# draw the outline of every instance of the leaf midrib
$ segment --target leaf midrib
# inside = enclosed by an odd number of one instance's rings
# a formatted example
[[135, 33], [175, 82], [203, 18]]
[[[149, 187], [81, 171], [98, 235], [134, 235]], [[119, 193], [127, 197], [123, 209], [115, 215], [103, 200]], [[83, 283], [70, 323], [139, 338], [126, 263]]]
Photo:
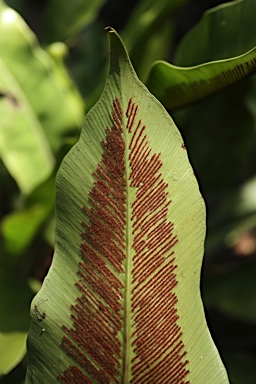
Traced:
[[[129, 161], [129, 141], [128, 136], [129, 134], [126, 128], [126, 124], [123, 124], [124, 133], [125, 151], [125, 171], [126, 193], [126, 229], [125, 233], [126, 239], [126, 247], [125, 276], [124, 304], [124, 342], [123, 373], [123, 384], [130, 382], [130, 373], [131, 369], [130, 364], [131, 360], [130, 355], [131, 357], [131, 307], [132, 265], [132, 233], [131, 212], [132, 196], [131, 191], [131, 187], [129, 187], [130, 170]], [[125, 111], [123, 108], [123, 121], [126, 122]]]

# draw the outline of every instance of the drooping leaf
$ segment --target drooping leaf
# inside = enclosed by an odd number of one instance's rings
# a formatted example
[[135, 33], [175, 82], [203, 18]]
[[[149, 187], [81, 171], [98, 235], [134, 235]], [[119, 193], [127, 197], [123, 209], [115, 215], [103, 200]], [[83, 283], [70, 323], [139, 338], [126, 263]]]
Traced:
[[254, 0], [235, 0], [213, 8], [207, 11], [199, 22], [184, 38], [178, 47], [174, 59], [174, 64], [178, 66], [195, 66], [207, 62], [227, 59], [241, 55], [256, 47], [256, 31], [255, 18], [256, 4]]
[[147, 85], [150, 91], [170, 110], [182, 107], [205, 98], [222, 90], [238, 82], [256, 72], [256, 47], [243, 55], [225, 60], [215, 61], [188, 68], [184, 67], [178, 67], [163, 61], [156, 62], [152, 67], [147, 81]]
[[19, 15], [13, 10], [5, 6], [2, 0], [0, 0], [0, 107], [1, 111], [0, 134], [0, 155], [6, 167], [17, 183], [22, 192], [29, 193], [38, 185], [49, 176], [54, 167], [55, 155], [60, 150], [64, 137], [77, 135], [79, 126], [82, 120], [83, 105], [77, 93], [67, 84], [60, 80], [59, 70], [49, 55], [39, 47], [34, 35]]
[[[247, 175], [252, 176], [254, 172], [253, 168], [256, 114], [255, 102], [256, 88], [256, 77], [254, 75], [194, 105], [174, 112], [174, 118], [181, 130], [189, 148], [190, 157], [196, 173], [199, 177], [202, 190], [207, 200], [208, 206], [211, 206], [210, 198], [217, 199], [215, 193], [221, 193], [228, 188], [238, 184]], [[214, 8], [206, 12], [198, 24], [187, 35], [178, 47], [174, 60], [174, 65], [186, 67], [194, 66], [213, 61], [236, 57], [256, 47], [254, 14], [256, 2], [250, 0], [246, 1], [241, 1], [233, 1]], [[215, 220], [213, 216], [218, 211], [215, 203], [213, 212], [209, 211], [209, 221]]]
[[[207, 11], [199, 22], [185, 37], [178, 47], [174, 60], [174, 65], [164, 62], [156, 62], [152, 68], [147, 81], [147, 85], [152, 93], [169, 109], [179, 108], [202, 99], [224, 89], [229, 86], [254, 73], [256, 66], [256, 45], [254, 16], [255, 2], [239, 0], [224, 4]], [[237, 28], [238, 24], [243, 26], [243, 28]]]
[[108, 29], [112, 56], [110, 70], [105, 89], [98, 103], [89, 112], [79, 141], [63, 161], [57, 180], [57, 211], [56, 248], [52, 266], [40, 292], [33, 301], [31, 309], [32, 322], [28, 342], [28, 361], [27, 384], [40, 382], [87, 383], [217, 383], [228, 383], [226, 373], [207, 328], [200, 296], [199, 283], [205, 232], [205, 208], [193, 171], [188, 161], [185, 145], [174, 123], [164, 109], [139, 81], [132, 68], [126, 51], [119, 37], [114, 30]]

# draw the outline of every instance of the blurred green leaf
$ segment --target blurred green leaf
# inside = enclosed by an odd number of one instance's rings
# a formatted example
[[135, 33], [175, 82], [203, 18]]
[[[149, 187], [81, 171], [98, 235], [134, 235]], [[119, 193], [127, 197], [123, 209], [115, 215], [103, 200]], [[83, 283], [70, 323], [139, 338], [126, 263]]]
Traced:
[[182, 107], [207, 97], [224, 89], [246, 77], [256, 72], [256, 47], [254, 49], [240, 56], [226, 60], [215, 61], [197, 66], [187, 68], [185, 67], [178, 67], [163, 61], [156, 62], [151, 69], [146, 85], [153, 94], [170, 110]]
[[0, 376], [9, 372], [21, 361], [25, 354], [26, 350], [26, 338], [28, 329], [30, 324], [29, 311], [30, 303], [33, 296], [33, 293], [24, 280], [11, 270], [1, 269], [0, 278], [0, 357]]
[[77, 135], [83, 116], [83, 107], [80, 97], [73, 90], [71, 86], [64, 82], [58, 68], [48, 54], [39, 47], [35, 37], [21, 18], [15, 11], [5, 6], [1, 0], [0, 5], [0, 66], [1, 70], [0, 83], [1, 134], [0, 147], [1, 156], [6, 166], [24, 193], [29, 193], [49, 175], [53, 169], [54, 163], [54, 156], [60, 148], [65, 137]]
[[21, 362], [15, 367], [6, 375], [2, 377], [0, 377], [0, 383], [3, 384], [24, 384], [24, 378], [26, 374], [26, 355]]
[[211, 220], [208, 226], [209, 230], [206, 246], [206, 250], [212, 253], [217, 250], [221, 246], [225, 246], [228, 248], [236, 247], [244, 236], [250, 236], [250, 232], [254, 230], [256, 226], [256, 178], [255, 176], [245, 181], [239, 186], [229, 190], [228, 193], [222, 195], [222, 198], [215, 207]]
[[107, 65], [108, 53], [106, 39], [106, 34], [101, 24], [97, 21], [92, 23], [80, 32], [72, 46], [69, 57], [67, 59], [67, 64], [77, 85], [86, 102], [86, 107], [88, 111], [95, 103], [101, 94], [107, 72]]
[[8, 256], [8, 263], [16, 261], [17, 256], [25, 252], [28, 247], [33, 240], [35, 236], [42, 227], [46, 220], [50, 218], [54, 211], [55, 193], [55, 175], [52, 175], [48, 180], [34, 190], [32, 194], [27, 198], [22, 209], [14, 211], [14, 212], [4, 217], [2, 221], [2, 228], [3, 250]]
[[138, 74], [140, 77], [141, 81], [145, 82], [153, 62], [160, 59], [167, 59], [169, 50], [172, 43], [173, 37], [174, 24], [171, 20], [167, 23], [164, 23], [157, 28], [154, 32], [150, 34], [143, 44], [134, 49], [132, 54], [134, 66], [137, 68]]
[[256, 263], [255, 262], [248, 262], [241, 265], [223, 268], [219, 273], [215, 273], [212, 277], [208, 276], [204, 283], [204, 300], [208, 308], [209, 307], [214, 307], [230, 316], [249, 322], [256, 322]]
[[[256, 3], [250, 0], [244, 1], [239, 0], [219, 6], [205, 13], [201, 20], [186, 36], [178, 47], [174, 60], [175, 66], [166, 62], [156, 62], [151, 69], [147, 84], [152, 93], [169, 109], [179, 108], [207, 97], [231, 85], [256, 72], [256, 29], [254, 21], [254, 9], [256, 13]], [[237, 28], [238, 21], [244, 28]]]
[[74, 0], [70, 1], [54, 0], [49, 0], [46, 5], [44, 24], [44, 37], [46, 42], [62, 41], [67, 39], [74, 35], [95, 19], [105, 1], [106, 0]]
[[[0, 56], [0, 111], [1, 115], [0, 130], [0, 154], [6, 166], [22, 190], [27, 193], [31, 190], [49, 175], [53, 168], [54, 164], [54, 157], [49, 144], [47, 138], [26, 94], [8, 63], [9, 56], [6, 48], [2, 49]], [[3, 46], [3, 35], [7, 35], [9, 28], [8, 15], [16, 18], [16, 14], [12, 11], [5, 8], [0, 15], [0, 47]], [[16, 64], [17, 71], [20, 64]]]
[[[250, 157], [254, 152], [254, 142], [256, 115], [252, 113], [252, 107], [255, 103], [256, 86], [255, 75], [250, 78], [206, 100], [200, 102], [196, 105], [176, 112], [174, 118], [185, 136], [185, 140], [189, 149], [192, 163], [201, 182], [202, 190], [206, 195], [209, 191], [213, 194], [239, 182], [247, 166], [246, 174], [250, 174]], [[246, 1], [241, 0], [228, 3], [212, 9], [206, 13], [198, 24], [184, 39], [178, 47], [176, 57], [174, 61], [176, 65], [183, 66], [199, 65], [206, 62], [234, 57], [243, 53], [256, 46], [254, 14], [251, 10], [255, 9], [256, 3], [250, 0]], [[244, 28], [236, 28], [239, 23]]]
[[121, 34], [128, 51], [129, 52], [134, 66], [140, 78], [144, 81], [147, 77], [150, 66], [156, 59], [167, 59], [169, 53], [172, 45], [173, 36], [174, 18], [175, 12], [190, 0], [161, 0], [157, 1], [151, 0], [141, 0], [135, 7], [135, 8], [128, 20]]
[[126, 46], [128, 51], [132, 52], [132, 51], [137, 45], [141, 45], [147, 39], [149, 34], [153, 32], [158, 26], [178, 9], [190, 0], [161, 0], [157, 1], [153, 0], [141, 0], [135, 8], [129, 18], [125, 27], [122, 32], [122, 37]]
[[26, 344], [27, 332], [20, 332], [2, 333], [0, 330], [0, 352], [1, 356], [0, 365], [0, 379], [1, 375], [5, 375], [11, 371], [23, 358], [26, 352]]
[[244, 172], [249, 173], [250, 158], [254, 153], [255, 122], [246, 104], [247, 96], [252, 85], [253, 77], [231, 88], [227, 89], [222, 92], [183, 110], [175, 111], [174, 118], [177, 124], [181, 129], [184, 135], [192, 163], [199, 178], [202, 190], [205, 196], [209, 197], [226, 189], [241, 180]]
[[3, 220], [2, 227], [2, 232], [5, 252], [9, 255], [15, 256], [21, 253], [23, 253], [39, 229], [46, 217], [47, 213], [46, 209], [43, 205], [37, 204], [35, 206], [15, 212], [9, 215]]
[[212, 61], [226, 59], [233, 57], [239, 56], [249, 51], [256, 46], [256, 25], [255, 21], [256, 3], [254, 0], [236, 0], [213, 8], [205, 13], [199, 22], [185, 37], [178, 47], [175, 55], [174, 64], [178, 66], [193, 66]]

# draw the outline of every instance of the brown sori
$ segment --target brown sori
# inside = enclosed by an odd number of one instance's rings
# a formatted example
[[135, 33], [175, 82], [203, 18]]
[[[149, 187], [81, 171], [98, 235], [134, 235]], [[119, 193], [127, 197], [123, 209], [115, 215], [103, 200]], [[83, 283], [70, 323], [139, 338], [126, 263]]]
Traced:
[[[59, 378], [64, 383], [126, 383], [147, 384], [180, 384], [189, 383], [185, 348], [182, 339], [182, 331], [177, 323], [178, 319], [177, 307], [178, 299], [174, 291], [177, 284], [176, 274], [175, 247], [178, 239], [174, 232], [174, 224], [167, 219], [171, 199], [168, 195], [167, 185], [161, 173], [162, 166], [161, 155], [153, 152], [149, 145], [146, 127], [139, 118], [139, 107], [130, 98], [124, 118], [119, 99], [113, 100], [112, 127], [106, 129], [106, 137], [103, 143], [103, 157], [94, 174], [95, 181], [89, 196], [89, 208], [84, 208], [87, 225], [84, 221], [83, 241], [81, 245], [82, 257], [78, 272], [79, 279], [76, 285], [80, 293], [77, 303], [71, 307], [73, 324], [73, 328], [63, 327], [65, 334], [61, 345], [74, 361], [74, 366], [70, 366]], [[136, 196], [131, 206], [132, 248], [132, 260], [126, 261], [127, 200], [126, 189], [132, 187], [136, 189]], [[131, 314], [127, 313], [125, 304], [126, 283], [127, 263], [132, 266], [131, 273]], [[125, 162], [126, 147], [123, 137], [124, 133], [129, 139], [128, 155], [130, 172], [127, 177]], [[132, 361], [122, 344], [127, 342], [128, 335], [130, 337]], [[131, 334], [127, 335], [126, 328], [132, 324]], [[130, 365], [128, 376], [123, 373], [128, 367], [128, 360]], [[123, 338], [123, 343], [120, 342], [120, 334]]]

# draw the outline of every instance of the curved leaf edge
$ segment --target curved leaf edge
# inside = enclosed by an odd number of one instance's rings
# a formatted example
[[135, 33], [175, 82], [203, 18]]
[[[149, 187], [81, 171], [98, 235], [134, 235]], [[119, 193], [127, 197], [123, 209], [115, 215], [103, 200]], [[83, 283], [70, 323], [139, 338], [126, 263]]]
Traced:
[[218, 60], [190, 67], [179, 67], [165, 61], [159, 60], [152, 65], [146, 84], [148, 88], [169, 110], [173, 110], [185, 107], [216, 94], [238, 83], [256, 73], [256, 47], [242, 55], [222, 60]]
[[[34, 383], [35, 377], [42, 379], [39, 372], [46, 372], [45, 365], [52, 368], [52, 362], [49, 356], [44, 360], [41, 355], [40, 349], [45, 348], [49, 351], [52, 347], [57, 351], [56, 346], [60, 346], [63, 335], [62, 328], [56, 335], [56, 330], [49, 319], [54, 314], [56, 324], [63, 324], [63, 318], [70, 317], [70, 303], [74, 303], [77, 296], [77, 292], [70, 292], [70, 289], [66, 286], [64, 278], [60, 276], [61, 273], [57, 265], [61, 260], [69, 276], [73, 281], [77, 281], [76, 271], [70, 259], [61, 259], [61, 251], [67, 246], [71, 249], [76, 239], [79, 244], [81, 229], [79, 226], [77, 238], [72, 240], [71, 244], [64, 244], [63, 241], [57, 241], [57, 244], [52, 266], [39, 293], [33, 301], [31, 306], [32, 326], [29, 338], [30, 349], [29, 361], [30, 363], [27, 376], [27, 383]], [[186, 287], [187, 301], [191, 295], [190, 289], [192, 286], [192, 293], [196, 293], [195, 298], [197, 310], [191, 318], [198, 317], [203, 320], [204, 315], [199, 290], [200, 271], [194, 272], [193, 284]], [[125, 48], [123, 47], [125, 54], [117, 55], [111, 61], [111, 67], [110, 76], [115, 76], [119, 70], [119, 65], [122, 66], [124, 61], [129, 62]], [[211, 357], [213, 354], [216, 358], [214, 366], [218, 366], [219, 370], [215, 373], [217, 378], [221, 380], [221, 383], [227, 383], [225, 376], [225, 370], [218, 356], [218, 352], [213, 344], [213, 348], [210, 352]], [[58, 188], [57, 192], [59, 195], [59, 212], [65, 208], [69, 212], [70, 210], [69, 203], [73, 196], [67, 196], [61, 201], [61, 190], [64, 186], [59, 173], [58, 178]], [[98, 102], [87, 115], [87, 123], [95, 117], [93, 112], [95, 108], [104, 105], [104, 98], [109, 99], [108, 90], [109, 77], [104, 90], [104, 92]], [[197, 372], [205, 364], [210, 368], [208, 352], [202, 354], [205, 360], [201, 362], [202, 356], [195, 352], [194, 354], [193, 365], [198, 365]], [[202, 332], [204, 340], [207, 344], [212, 342], [206, 323], [200, 323], [203, 327]], [[121, 42], [115, 31], [108, 29], [108, 32], [112, 32], [111, 48], [115, 48], [115, 44], [119, 45], [119, 51]], [[81, 217], [81, 208], [84, 204], [84, 200], [88, 194], [86, 193], [81, 201], [77, 202], [74, 210], [78, 213], [78, 217]], [[54, 300], [48, 295], [51, 290], [58, 296], [68, 298], [65, 303]], [[59, 357], [56, 364], [58, 371], [63, 369], [64, 365], [64, 359]], [[129, 69], [134, 81], [145, 91], [146, 89], [139, 81], [134, 74], [133, 70]], [[149, 96], [159, 105], [165, 116], [169, 120], [169, 116], [159, 102], [151, 95]], [[54, 277], [61, 279], [60, 280], [64, 284], [60, 287], [54, 286]], [[70, 152], [75, 156], [75, 151], [79, 151], [81, 137], [79, 141]], [[184, 316], [183, 323], [189, 324], [185, 316], [189, 316], [185, 305], [183, 306]], [[90, 191], [93, 184], [93, 179], [88, 179], [87, 191]], [[102, 148], [97, 155], [96, 164], [101, 158]], [[57, 221], [61, 222], [61, 217], [57, 211]], [[89, 163], [86, 165], [94, 171], [94, 166]], [[69, 319], [67, 326], [72, 327], [72, 321]], [[215, 383], [214, 377], [209, 377], [211, 383]], [[184, 231], [184, 237], [191, 229], [189, 228]], [[182, 140], [178, 132], [180, 142], [183, 153]], [[79, 257], [72, 261], [77, 264]], [[190, 345], [194, 340], [187, 340]], [[66, 156], [63, 165], [68, 160]], [[200, 248], [202, 251], [203, 245], [203, 240]], [[55, 307], [51, 308], [50, 301]], [[164, 171], [170, 173], [169, 168]], [[183, 261], [183, 268], [186, 263], [186, 261]], [[169, 157], [167, 150], [165, 156]], [[98, 143], [97, 150], [101, 147]], [[69, 180], [69, 184], [72, 184], [72, 180]], [[198, 353], [199, 344], [196, 349]], [[204, 350], [204, 343], [201, 345]], [[202, 256], [199, 253], [198, 257]], [[201, 330], [198, 334], [201, 335]], [[53, 341], [53, 334], [55, 338]], [[70, 363], [72, 366], [72, 359]], [[69, 360], [68, 358], [65, 363]]]

